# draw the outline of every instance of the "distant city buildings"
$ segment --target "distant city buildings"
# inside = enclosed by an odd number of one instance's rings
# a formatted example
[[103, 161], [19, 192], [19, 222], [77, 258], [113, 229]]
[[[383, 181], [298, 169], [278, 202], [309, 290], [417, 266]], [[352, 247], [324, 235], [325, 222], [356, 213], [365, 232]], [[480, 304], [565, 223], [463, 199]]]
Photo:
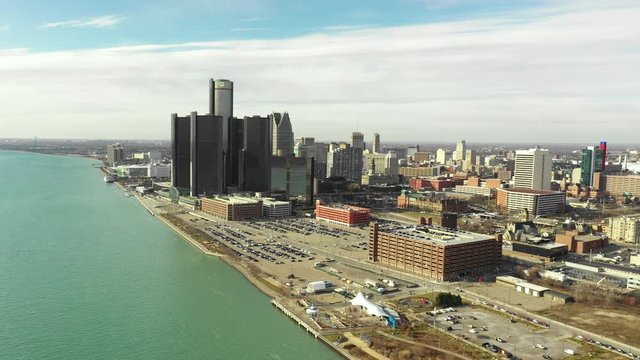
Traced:
[[348, 146], [335, 148], [329, 151], [327, 155], [327, 177], [343, 177], [349, 180], [356, 181], [360, 181], [362, 174], [363, 165], [362, 162], [363, 156], [361, 148], [352, 147]]
[[354, 132], [352, 133], [351, 142], [351, 147], [360, 149], [361, 153], [363, 151], [365, 146], [364, 141], [364, 134], [360, 132]]
[[457, 143], [456, 150], [455, 159], [457, 162], [461, 162], [465, 159], [466, 153], [466, 142], [465, 140], [461, 140]]
[[622, 216], [609, 219], [609, 238], [613, 241], [632, 243], [640, 243], [640, 215], [635, 215], [631, 216]]
[[536, 148], [528, 150], [517, 150], [515, 156], [515, 177], [514, 182], [516, 188], [520, 188], [540, 190], [550, 190], [551, 186], [552, 159], [549, 151], [545, 149]]

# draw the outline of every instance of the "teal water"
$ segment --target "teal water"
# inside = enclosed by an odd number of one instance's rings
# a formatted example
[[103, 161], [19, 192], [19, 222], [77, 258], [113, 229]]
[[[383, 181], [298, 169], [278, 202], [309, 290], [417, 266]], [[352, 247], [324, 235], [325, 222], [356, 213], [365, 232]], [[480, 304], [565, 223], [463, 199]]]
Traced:
[[85, 159], [0, 151], [0, 346], [0, 359], [137, 359], [339, 359], [330, 349], [309, 335], [270, 305], [269, 298], [260, 293], [238, 273], [218, 259], [203, 255], [151, 215], [133, 198], [125, 198], [115, 185], [104, 183], [101, 174], [90, 165], [96, 161]]

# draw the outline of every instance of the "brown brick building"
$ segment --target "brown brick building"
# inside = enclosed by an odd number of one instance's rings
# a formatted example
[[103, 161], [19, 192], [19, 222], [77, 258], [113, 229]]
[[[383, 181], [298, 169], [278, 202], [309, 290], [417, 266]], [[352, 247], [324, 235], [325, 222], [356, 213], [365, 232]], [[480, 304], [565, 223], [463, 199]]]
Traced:
[[425, 225], [411, 228], [399, 227], [390, 227], [384, 228], [377, 223], [372, 223], [370, 227], [369, 244], [369, 260], [380, 265], [423, 276], [440, 281], [446, 281], [457, 280], [463, 277], [480, 277], [493, 272], [500, 266], [502, 245], [502, 241], [487, 235], [473, 233]]
[[201, 210], [206, 213], [219, 218], [229, 221], [241, 221], [249, 219], [258, 219], [262, 218], [263, 205], [261, 200], [257, 199], [234, 197], [217, 197], [215, 198], [205, 198], [201, 199]]
[[555, 243], [564, 244], [568, 246], [568, 251], [577, 253], [578, 254], [587, 254], [591, 252], [596, 252], [603, 248], [608, 246], [608, 240], [599, 236], [591, 235], [581, 235], [576, 231], [567, 231], [563, 234], [557, 234], [556, 236]]
[[466, 212], [468, 209], [468, 202], [459, 199], [451, 198], [441, 199], [420, 194], [403, 192], [397, 199], [397, 207], [405, 209], [417, 209], [430, 212]]

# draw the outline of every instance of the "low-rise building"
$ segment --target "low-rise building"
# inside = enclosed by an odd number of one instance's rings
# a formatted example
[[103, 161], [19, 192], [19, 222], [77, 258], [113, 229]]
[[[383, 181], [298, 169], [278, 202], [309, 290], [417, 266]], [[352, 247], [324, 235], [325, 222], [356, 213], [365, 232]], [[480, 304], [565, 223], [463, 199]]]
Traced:
[[413, 167], [403, 166], [399, 168], [399, 174], [408, 177], [429, 177], [436, 176], [440, 175], [440, 166], [428, 167]]
[[350, 226], [359, 226], [368, 224], [370, 220], [370, 209], [366, 208], [342, 204], [325, 204], [320, 200], [316, 200], [316, 219], [336, 224]]
[[291, 216], [292, 211], [291, 202], [287, 201], [278, 201], [274, 199], [270, 198], [262, 198], [262, 208], [263, 216], [267, 218], [278, 218], [287, 217]]
[[452, 179], [438, 179], [416, 178], [410, 178], [408, 182], [410, 188], [416, 191], [419, 191], [427, 189], [437, 191], [442, 191], [446, 189], [454, 187], [457, 184], [462, 184], [462, 181], [456, 181]]
[[478, 186], [460, 185], [455, 186], [455, 191], [459, 193], [471, 194], [490, 198], [492, 197], [493, 192], [491, 188]]
[[447, 229], [435, 226], [424, 225], [408, 228], [404, 226], [383, 226], [373, 222], [370, 226], [369, 245], [369, 260], [379, 265], [392, 268], [442, 281], [458, 280], [465, 277], [478, 277], [495, 272], [500, 265], [502, 241], [491, 236], [452, 229]]
[[566, 197], [565, 193], [557, 191], [517, 188], [503, 188], [497, 190], [497, 205], [500, 210], [507, 213], [526, 210], [531, 215], [556, 215], [565, 212]]
[[145, 165], [125, 165], [117, 166], [115, 169], [119, 177], [136, 177], [159, 178], [170, 178], [170, 168], [168, 165], [156, 164], [147, 164]]
[[619, 197], [624, 196], [628, 194], [635, 197], [640, 196], [640, 176], [634, 175], [605, 175], [605, 191], [610, 195]]
[[594, 235], [589, 235], [587, 234], [581, 235], [576, 231], [566, 231], [562, 234], [557, 234], [555, 239], [556, 243], [567, 245], [570, 252], [574, 252], [580, 254], [587, 254], [599, 251], [601, 249], [608, 246], [608, 241], [605, 237]]
[[263, 201], [260, 199], [241, 197], [230, 196], [228, 197], [219, 196], [214, 198], [202, 198], [200, 201], [202, 211], [213, 216], [229, 221], [240, 221], [252, 219], [260, 219], [263, 215]]
[[437, 197], [403, 191], [397, 200], [397, 207], [404, 209], [416, 209], [429, 212], [466, 212], [468, 209], [468, 202], [466, 201], [454, 198], [439, 198]]

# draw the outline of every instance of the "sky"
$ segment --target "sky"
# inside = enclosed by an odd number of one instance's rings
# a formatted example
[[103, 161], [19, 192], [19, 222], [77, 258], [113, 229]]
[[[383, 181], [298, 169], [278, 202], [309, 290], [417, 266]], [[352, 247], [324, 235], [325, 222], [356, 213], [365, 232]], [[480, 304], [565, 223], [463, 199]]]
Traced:
[[623, 0], [334, 0], [312, 1], [266, 0], [57, 0], [1, 0], [0, 5], [0, 138], [169, 139], [170, 114], [208, 111], [208, 78], [225, 78], [235, 82], [235, 117], [288, 110], [296, 136], [313, 136], [320, 140], [347, 140], [351, 131], [362, 131], [369, 142], [373, 132], [379, 132], [383, 141], [440, 142], [464, 138], [469, 142], [585, 142], [636, 143], [640, 122], [640, 1]]

